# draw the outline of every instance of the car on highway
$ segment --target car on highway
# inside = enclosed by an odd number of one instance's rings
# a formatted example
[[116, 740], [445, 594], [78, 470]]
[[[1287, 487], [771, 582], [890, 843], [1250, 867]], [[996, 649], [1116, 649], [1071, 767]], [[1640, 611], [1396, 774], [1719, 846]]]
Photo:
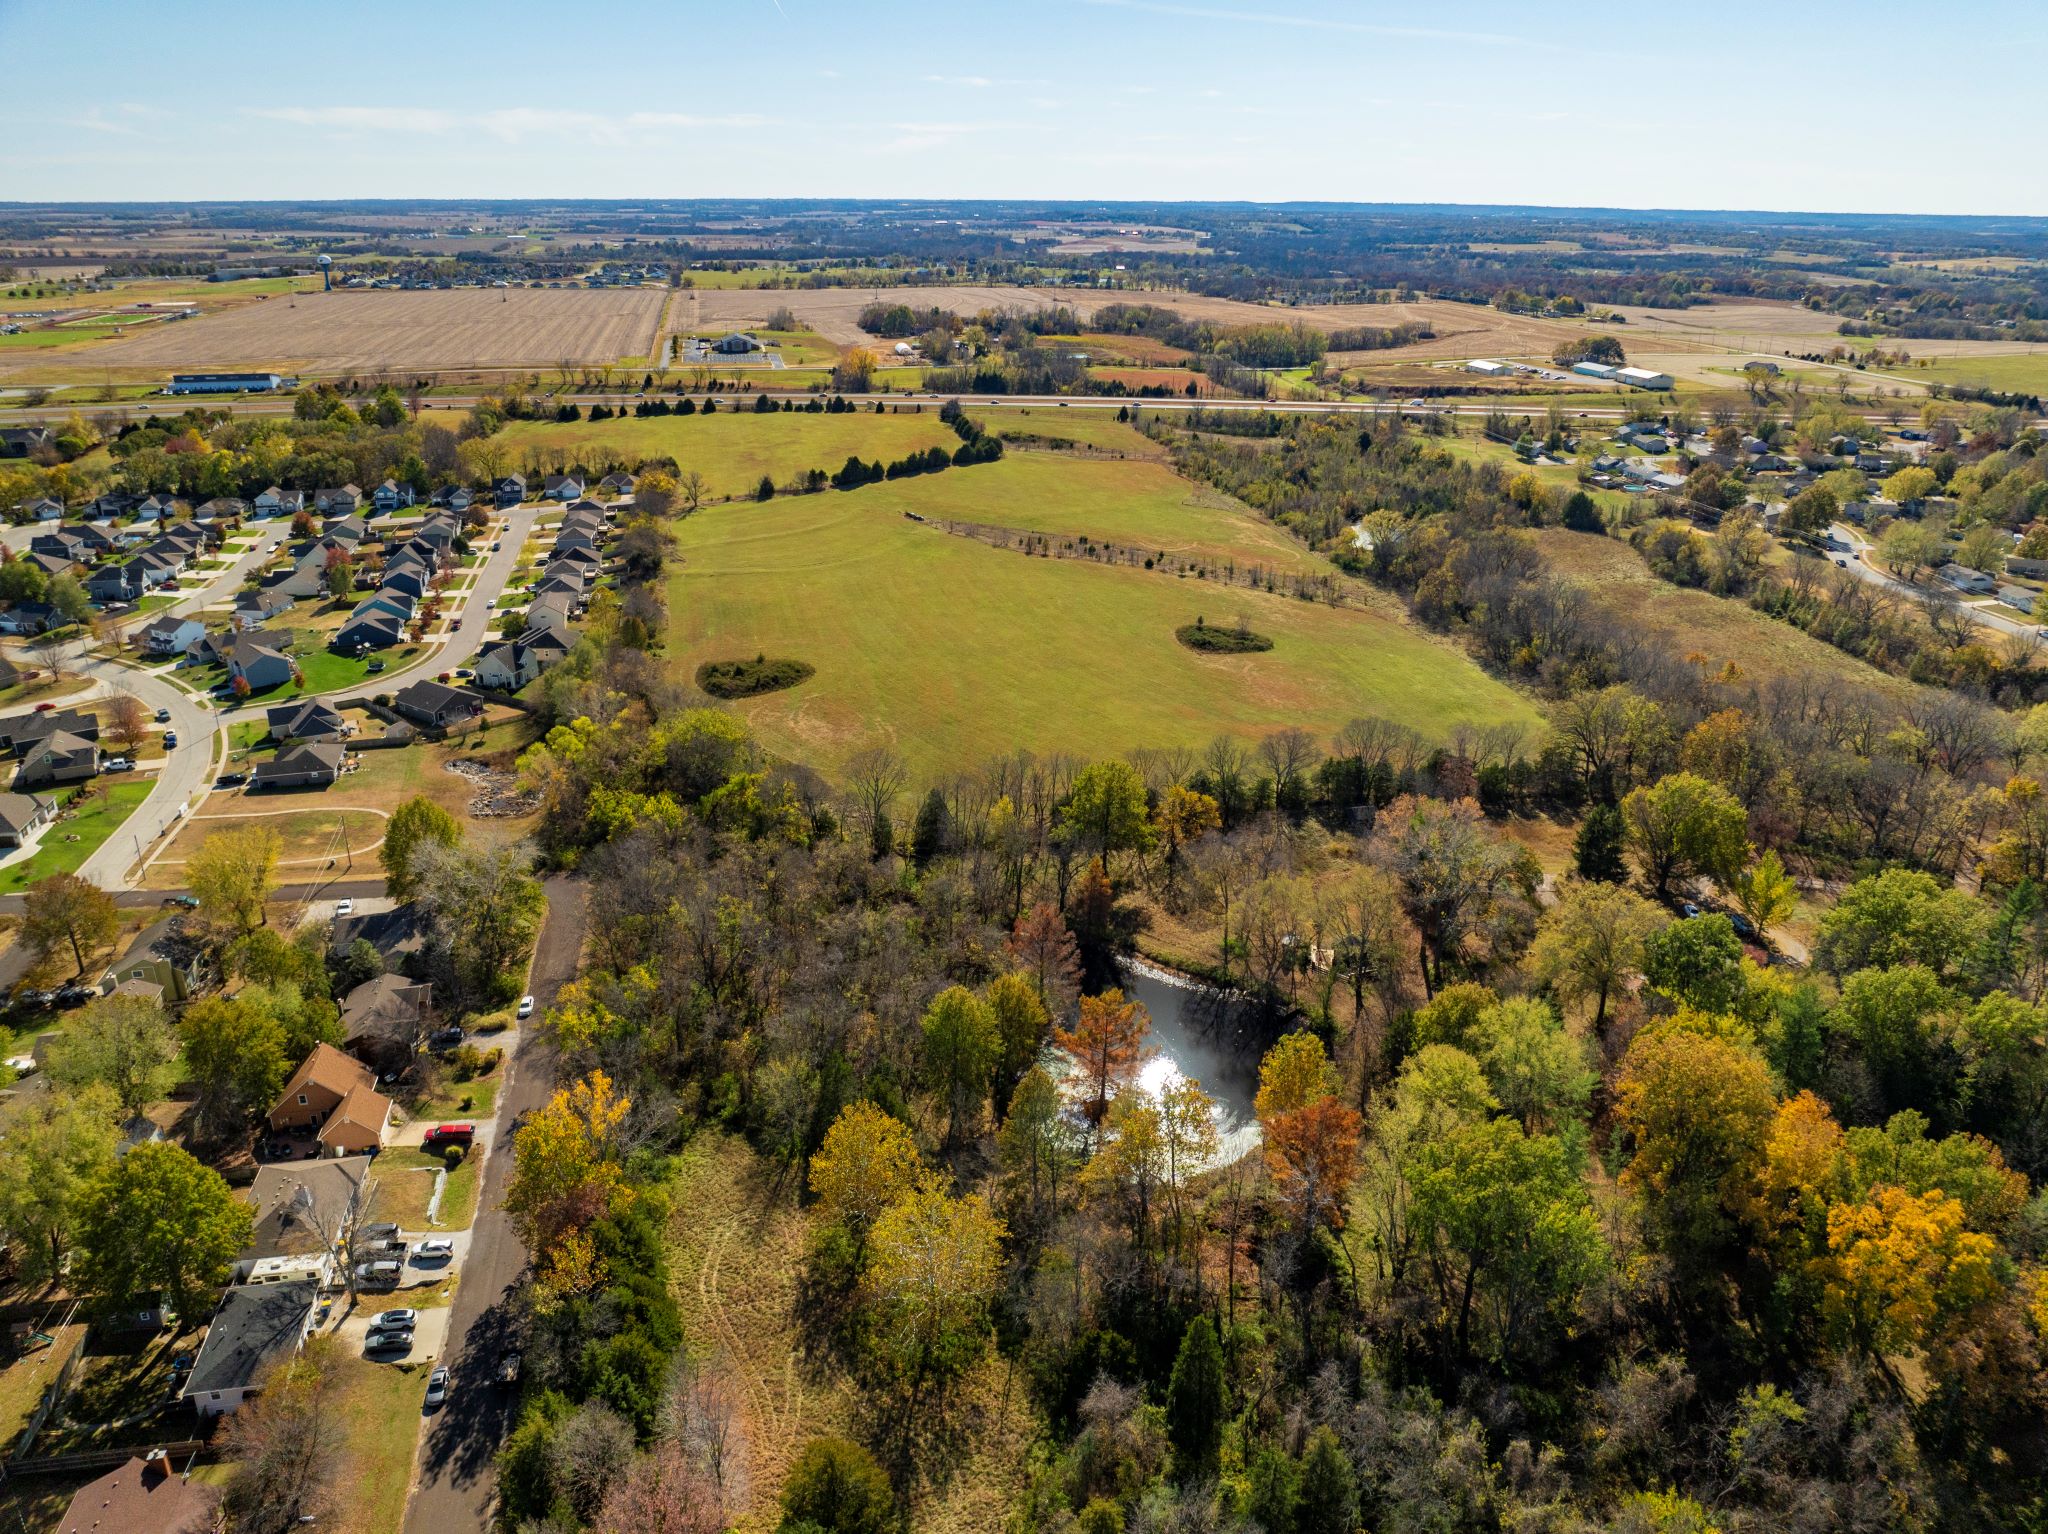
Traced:
[[430, 1374], [424, 1400], [425, 1407], [430, 1410], [439, 1407], [445, 1402], [448, 1392], [448, 1372], [445, 1366], [435, 1368]]
[[453, 1241], [445, 1238], [430, 1238], [417, 1243], [413, 1249], [412, 1256], [415, 1264], [425, 1260], [438, 1260], [454, 1257], [454, 1246]]
[[338, 919], [350, 917], [353, 913], [353, 900], [349, 898], [344, 898], [337, 901], [333, 915]]
[[535, 998], [530, 994], [523, 995], [516, 1010], [516, 1018], [521, 1021], [529, 1019], [535, 1010]]
[[409, 1329], [415, 1325], [417, 1320], [417, 1310], [410, 1308], [395, 1308], [383, 1311], [372, 1318], [372, 1327], [376, 1329]]

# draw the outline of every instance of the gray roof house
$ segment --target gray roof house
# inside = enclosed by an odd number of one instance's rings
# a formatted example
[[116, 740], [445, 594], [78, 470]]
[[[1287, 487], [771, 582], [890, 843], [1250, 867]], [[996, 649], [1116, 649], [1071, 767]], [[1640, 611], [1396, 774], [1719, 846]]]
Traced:
[[161, 987], [161, 999], [174, 1004], [188, 999], [203, 977], [203, 945], [185, 934], [182, 914], [166, 916], [137, 934], [120, 959], [101, 975], [98, 989], [108, 995], [131, 981], [143, 981]]
[[230, 1287], [224, 1296], [179, 1396], [203, 1415], [215, 1416], [235, 1410], [256, 1388], [258, 1380], [272, 1366], [295, 1355], [304, 1343], [318, 1296], [319, 1281], [310, 1278], [293, 1282]]
[[42, 788], [89, 780], [99, 772], [99, 752], [96, 743], [65, 731], [57, 731], [25, 751], [14, 781], [15, 790]]
[[371, 1164], [367, 1155], [268, 1164], [260, 1167], [244, 1199], [256, 1210], [251, 1242], [237, 1258], [233, 1277], [241, 1281], [262, 1259], [316, 1255], [329, 1252], [348, 1227], [361, 1204], [365, 1180]]
[[56, 808], [55, 801], [43, 795], [9, 793], [0, 793], [0, 848], [14, 849], [19, 847], [54, 816]]
[[229, 652], [228, 669], [230, 677], [245, 681], [252, 692], [286, 684], [292, 680], [294, 667], [289, 655], [280, 647], [284, 642], [281, 636], [258, 630], [239, 636], [234, 640]]
[[205, 634], [205, 627], [198, 617], [163, 614], [142, 629], [140, 638], [144, 649], [154, 655], [182, 655]]
[[279, 750], [273, 758], [258, 764], [251, 776], [250, 785], [254, 790], [311, 787], [324, 788], [332, 785], [342, 773], [346, 760], [346, 749], [340, 742], [318, 741], [292, 745]]
[[347, 720], [333, 707], [321, 699], [307, 698], [295, 702], [272, 706], [265, 713], [270, 736], [279, 741], [307, 741], [337, 739], [347, 734]]
[[472, 693], [423, 679], [413, 683], [398, 693], [392, 700], [393, 710], [420, 724], [443, 728], [459, 727], [484, 712], [484, 702]]

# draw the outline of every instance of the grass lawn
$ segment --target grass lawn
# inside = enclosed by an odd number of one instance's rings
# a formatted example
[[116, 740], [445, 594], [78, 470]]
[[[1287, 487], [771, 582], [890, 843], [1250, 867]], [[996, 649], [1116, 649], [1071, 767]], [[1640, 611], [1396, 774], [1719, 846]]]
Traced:
[[793, 412], [754, 414], [746, 403], [730, 410], [724, 405], [712, 416], [626, 418], [594, 423], [514, 423], [503, 434], [509, 461], [524, 462], [531, 450], [554, 451], [581, 459], [590, 470], [613, 461], [634, 465], [665, 456], [675, 458], [682, 470], [702, 473], [709, 496], [720, 497], [751, 492], [764, 472], [780, 483], [813, 467], [835, 472], [851, 455], [888, 462], [932, 446], [957, 447], [958, 437], [937, 418], [937, 407], [878, 415], [866, 410], [836, 414]]
[[[767, 1164], [736, 1137], [703, 1131], [677, 1156], [669, 1234], [672, 1289], [683, 1312], [685, 1342], [699, 1358], [733, 1373], [740, 1429], [750, 1450], [751, 1510], [735, 1527], [766, 1532], [775, 1526], [775, 1503], [790, 1464], [810, 1439], [827, 1434], [860, 1437], [864, 1418], [858, 1391], [826, 1349], [808, 1346], [801, 1332], [799, 1284], [811, 1223]], [[1005, 1365], [990, 1350], [955, 1387], [946, 1418], [951, 1440], [928, 1464], [939, 1476], [914, 1473], [907, 1489], [910, 1530], [921, 1534], [993, 1534], [1006, 1528], [1035, 1428], [1024, 1389], [1004, 1386]]]
[[1586, 587], [1599, 603], [1667, 638], [1677, 654], [1701, 656], [1707, 672], [1717, 672], [1730, 661], [1751, 678], [1848, 678], [1887, 691], [1911, 691], [1912, 686], [1737, 600], [1670, 585], [1652, 574], [1634, 550], [1616, 538], [1546, 528], [1531, 535], [1552, 569]]
[[64, 1453], [160, 1440], [166, 1435], [162, 1422], [143, 1422], [115, 1428], [105, 1426], [165, 1397], [171, 1377], [171, 1361], [181, 1353], [196, 1353], [201, 1329], [198, 1325], [177, 1334], [96, 1334], [74, 1377], [64, 1413], [68, 1425], [54, 1435], [46, 1431], [38, 1440], [40, 1453]]
[[320, 1526], [347, 1534], [385, 1534], [403, 1526], [429, 1366], [375, 1364], [326, 1339], [309, 1346], [324, 1349], [338, 1390], [333, 1417], [342, 1424], [342, 1443], [333, 1483], [340, 1490], [331, 1515]]
[[394, 1147], [379, 1154], [368, 1207], [368, 1219], [373, 1222], [392, 1222], [406, 1230], [427, 1229], [427, 1210], [434, 1188], [434, 1161]]
[[47, 672], [38, 671], [34, 675], [35, 679], [16, 683], [0, 689], [0, 709], [13, 710], [39, 702], [56, 701], [85, 690], [92, 685], [91, 679], [69, 673], [54, 681]]
[[408, 1115], [414, 1119], [446, 1120], [456, 1118], [488, 1118], [494, 1113], [503, 1072], [502, 1065], [488, 1075], [481, 1075], [464, 1082], [448, 1078], [433, 1095], [408, 1104]]
[[850, 492], [825, 492], [884, 501], [895, 513], [914, 512], [927, 518], [963, 520], [1053, 534], [1084, 535], [1146, 550], [1291, 571], [1328, 572], [1328, 564], [1276, 526], [1214, 491], [1191, 484], [1160, 463], [1075, 458], [1054, 453], [1012, 453], [996, 463], [951, 469]]
[[[810, 662], [817, 674], [798, 687], [735, 704], [772, 748], [831, 772], [866, 744], [886, 742], [925, 777], [959, 769], [1019, 748], [1103, 757], [1141, 746], [1204, 745], [1220, 731], [1251, 737], [1296, 724], [1326, 737], [1354, 717], [1381, 714], [1440, 740], [1457, 721], [1535, 720], [1535, 711], [1522, 695], [1486, 675], [1458, 649], [1426, 634], [1390, 603], [1338, 609], [1247, 589], [994, 548], [904, 519], [899, 482], [856, 491], [710, 509], [678, 524], [681, 560], [670, 584], [671, 664], [690, 676], [703, 661], [767, 654]], [[1180, 646], [1173, 631], [1201, 616], [1225, 622], [1241, 614], [1277, 644], [1267, 654], [1202, 655]], [[1045, 495], [1056, 500], [1066, 483], [1096, 493], [1092, 477], [1032, 474]], [[1047, 456], [1032, 461], [1059, 470], [1136, 469]], [[949, 471], [933, 478], [966, 486], [999, 465]]]
[[[1967, 387], [1985, 387], [2004, 392], [2048, 395], [2048, 348], [2028, 352], [1926, 358], [1904, 367], [1876, 369], [1877, 372]], [[1913, 351], [1914, 342], [1899, 343]]]
[[[53, 1345], [25, 1355], [0, 1370], [0, 1444], [11, 1452], [15, 1441], [24, 1430], [40, 1401], [43, 1391], [54, 1379], [64, 1360], [84, 1336], [87, 1327], [80, 1321], [68, 1326], [52, 1327]], [[50, 1318], [52, 1322], [63, 1313], [60, 1307]]]
[[[986, 430], [998, 435], [1047, 438], [1137, 457], [1164, 458], [1166, 449], [1129, 424], [1117, 420], [1113, 410], [1051, 406], [995, 408], [976, 405], [968, 414]], [[1131, 401], [1132, 410], [1143, 409], [1143, 402]], [[1163, 418], [1173, 420], [1173, 413]]]
[[45, 830], [39, 849], [29, 858], [0, 869], [0, 892], [19, 893], [49, 874], [73, 872], [117, 830], [150, 793], [152, 780], [132, 777], [111, 785], [104, 796], [68, 819], [59, 820]]

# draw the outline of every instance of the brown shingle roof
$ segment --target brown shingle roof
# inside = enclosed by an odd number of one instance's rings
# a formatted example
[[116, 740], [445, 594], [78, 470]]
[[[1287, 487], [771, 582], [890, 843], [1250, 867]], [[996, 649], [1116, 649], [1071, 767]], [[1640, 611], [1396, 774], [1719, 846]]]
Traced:
[[309, 1085], [317, 1086], [343, 1099], [358, 1086], [374, 1086], [374, 1080], [368, 1068], [347, 1054], [323, 1042], [315, 1045], [285, 1085], [273, 1112], [290, 1102]]
[[208, 1527], [213, 1495], [206, 1487], [186, 1482], [161, 1458], [144, 1459], [138, 1456], [76, 1492], [59, 1527], [63, 1534], [193, 1534]]

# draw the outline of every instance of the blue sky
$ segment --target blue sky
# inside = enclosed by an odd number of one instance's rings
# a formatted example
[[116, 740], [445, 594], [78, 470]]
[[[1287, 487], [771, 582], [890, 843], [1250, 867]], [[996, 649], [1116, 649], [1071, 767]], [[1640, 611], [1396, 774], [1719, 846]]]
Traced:
[[1728, 2], [1677, 10], [1632, 3], [1316, 3], [1312, 0], [959, 0], [950, 6], [897, 0], [496, 0], [492, 3], [278, 0], [0, 0], [0, 58], [8, 59], [9, 129], [0, 156], [0, 200], [406, 197], [971, 196], [1449, 202], [2048, 215], [2038, 63], [2048, 52], [2048, 7], [2037, 3]]

